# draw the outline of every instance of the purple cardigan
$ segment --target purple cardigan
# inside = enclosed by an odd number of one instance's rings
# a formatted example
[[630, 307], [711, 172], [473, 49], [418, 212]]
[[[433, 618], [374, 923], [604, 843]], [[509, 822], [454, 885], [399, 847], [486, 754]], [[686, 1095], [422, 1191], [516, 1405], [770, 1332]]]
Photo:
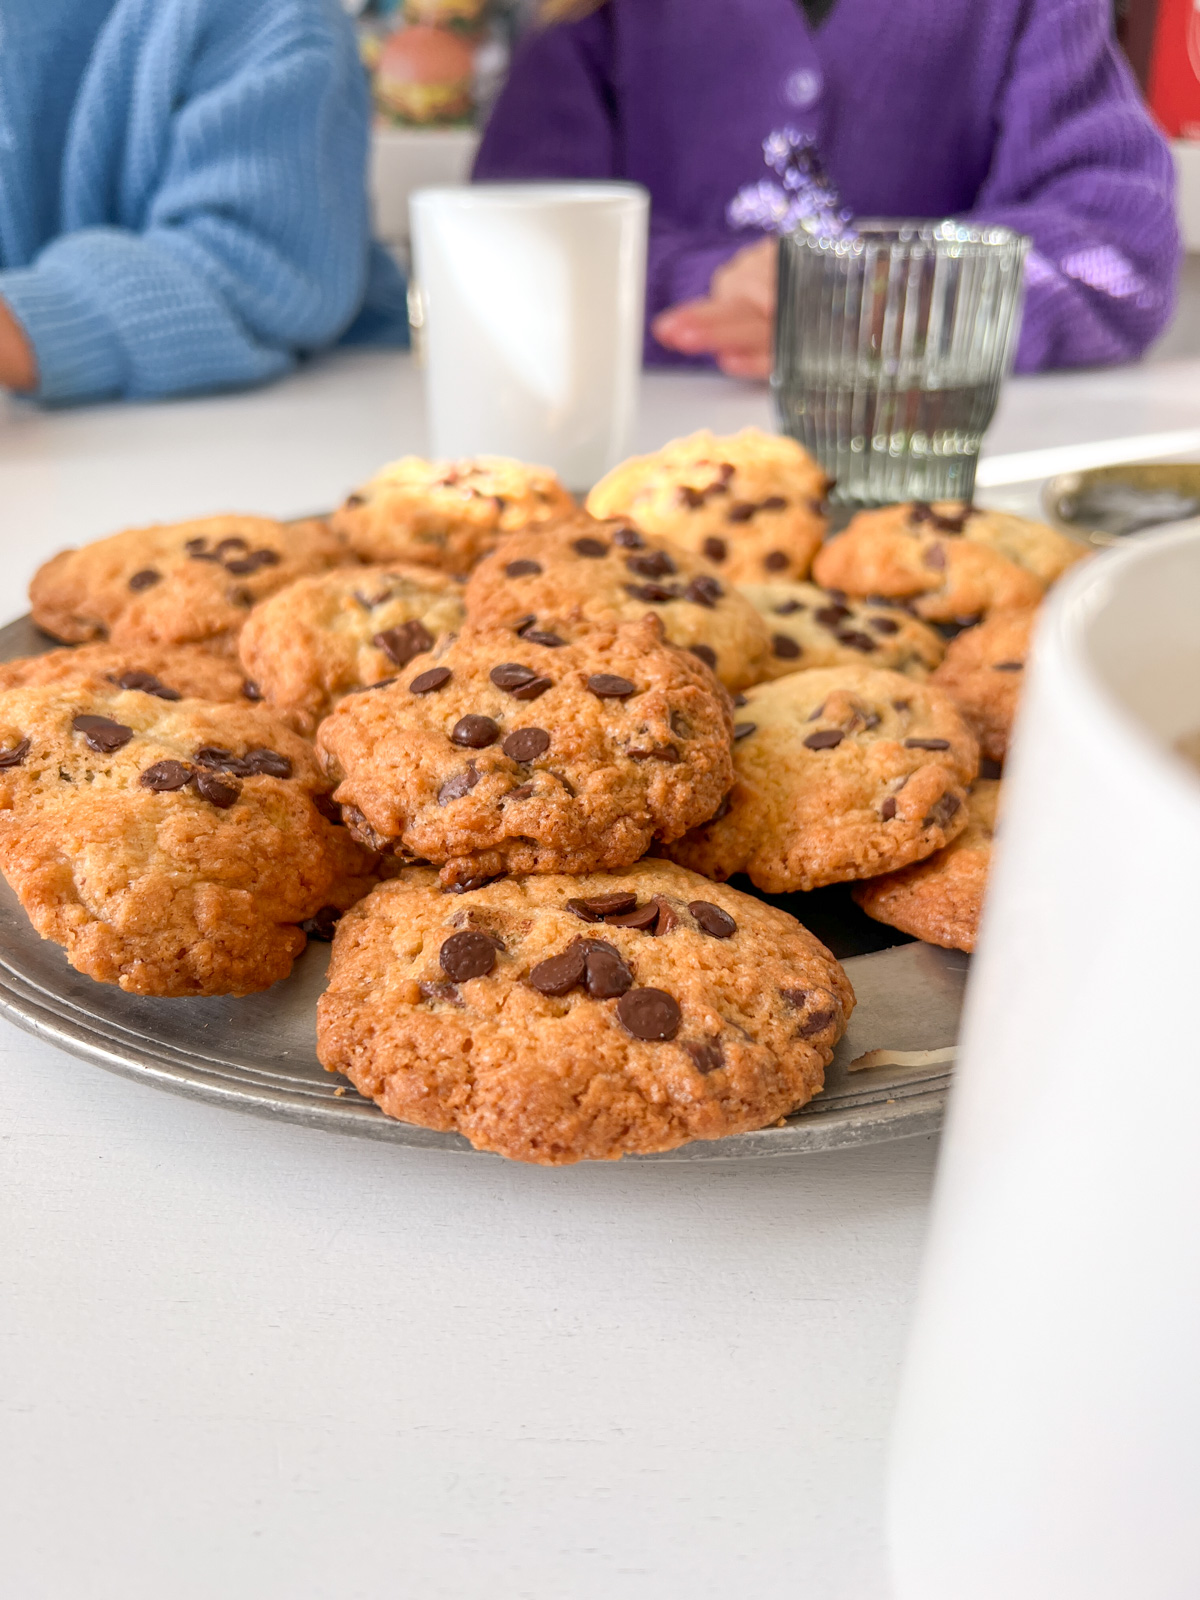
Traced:
[[[642, 182], [653, 198], [647, 313], [704, 294], [714, 268], [754, 237], [728, 228], [725, 207], [741, 187], [767, 175], [760, 146], [767, 133], [790, 124], [814, 136], [845, 203], [858, 215], [963, 216], [1006, 224], [1032, 236], [1018, 369], [1114, 363], [1139, 355], [1169, 319], [1180, 261], [1172, 160], [1111, 37], [1111, 0], [838, 0], [820, 27], [810, 27], [797, 0], [609, 0], [583, 21], [531, 32], [518, 49], [510, 78], [485, 133], [474, 171], [476, 180], [615, 176]], [[679, 360], [647, 338], [648, 360]]]

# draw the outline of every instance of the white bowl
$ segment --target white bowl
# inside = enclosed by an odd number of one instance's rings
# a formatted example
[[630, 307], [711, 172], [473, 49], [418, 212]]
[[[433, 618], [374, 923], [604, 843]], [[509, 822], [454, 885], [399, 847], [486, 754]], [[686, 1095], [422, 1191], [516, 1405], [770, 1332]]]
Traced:
[[898, 1600], [1195, 1600], [1200, 1591], [1200, 772], [1173, 751], [1178, 736], [1200, 729], [1200, 533], [1193, 529], [1138, 538], [1077, 568], [1045, 605], [1005, 785], [999, 849], [969, 993], [922, 1286], [894, 1437], [888, 1522]]

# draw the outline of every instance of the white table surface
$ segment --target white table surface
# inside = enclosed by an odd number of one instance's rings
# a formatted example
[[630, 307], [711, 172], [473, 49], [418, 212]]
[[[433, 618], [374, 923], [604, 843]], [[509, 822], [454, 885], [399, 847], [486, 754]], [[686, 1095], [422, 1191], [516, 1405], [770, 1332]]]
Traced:
[[[769, 1600], [885, 1600], [880, 1503], [885, 1445], [932, 1181], [934, 1140], [754, 1164], [632, 1165], [541, 1172], [482, 1158], [412, 1152], [237, 1116], [112, 1077], [0, 1024], [0, 1588], [14, 1600], [443, 1600], [668, 1600], [750, 1594]], [[0, 616], [19, 614], [29, 573], [55, 549], [132, 523], [241, 508], [288, 515], [329, 506], [386, 457], [422, 446], [417, 377], [406, 356], [362, 353], [332, 357], [268, 391], [213, 400], [49, 414], [0, 400]], [[990, 441], [991, 454], [1200, 429], [1200, 361], [1021, 381], [1011, 384]], [[713, 377], [659, 375], [646, 381], [639, 447], [705, 423], [722, 430], [769, 419], [765, 394]], [[1032, 505], [1029, 484], [992, 497]]]

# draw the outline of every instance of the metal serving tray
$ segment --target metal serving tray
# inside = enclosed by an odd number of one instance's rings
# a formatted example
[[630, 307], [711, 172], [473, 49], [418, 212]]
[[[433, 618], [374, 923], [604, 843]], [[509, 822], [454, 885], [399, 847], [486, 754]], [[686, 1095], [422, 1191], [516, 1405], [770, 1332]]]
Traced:
[[[478, 1155], [464, 1138], [390, 1120], [343, 1079], [323, 1071], [315, 1052], [315, 1003], [323, 988], [330, 947], [311, 942], [287, 980], [250, 997], [167, 1000], [130, 995], [73, 971], [58, 946], [37, 936], [8, 885], [0, 879], [0, 1013], [22, 1028], [96, 1065], [170, 1090], [239, 1110], [408, 1146]], [[922, 1066], [846, 1070], [868, 1051], [946, 1052], [956, 1039], [968, 957], [907, 941], [844, 959], [859, 1002], [827, 1076], [825, 1091], [798, 1113], [771, 1128], [634, 1159], [661, 1161], [758, 1158], [871, 1143], [935, 1130], [941, 1123], [951, 1066], [944, 1060]], [[838, 953], [891, 936], [862, 920], [849, 900], [821, 896], [771, 897], [806, 920], [806, 901], [834, 928], [814, 927]], [[24, 618], [0, 630], [0, 661], [42, 652], [51, 644]]]

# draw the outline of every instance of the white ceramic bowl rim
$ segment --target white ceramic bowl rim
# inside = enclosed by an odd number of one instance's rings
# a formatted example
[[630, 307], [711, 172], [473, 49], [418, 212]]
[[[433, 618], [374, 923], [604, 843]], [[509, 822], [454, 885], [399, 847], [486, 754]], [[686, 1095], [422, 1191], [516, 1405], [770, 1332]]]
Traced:
[[[1147, 764], [1154, 778], [1170, 789], [1179, 802], [1200, 811], [1200, 774], [1170, 744], [1116, 697], [1099, 670], [1093, 656], [1094, 634], [1100, 618], [1118, 599], [1123, 577], [1183, 548], [1193, 547], [1200, 567], [1200, 526], [1137, 535], [1127, 544], [1100, 553], [1068, 574], [1049, 595], [1037, 634], [1037, 670], [1057, 678], [1093, 738], [1106, 741], [1118, 761], [1123, 747], [1135, 759]], [[1193, 727], [1200, 732], [1200, 698], [1198, 694]]]
[[649, 192], [641, 185], [626, 182], [574, 180], [565, 182], [476, 183], [458, 186], [432, 186], [413, 190], [409, 204], [418, 207], [427, 204], [466, 210], [500, 208], [526, 209], [538, 205], [557, 207], [570, 206], [583, 207], [631, 203], [648, 204]]

